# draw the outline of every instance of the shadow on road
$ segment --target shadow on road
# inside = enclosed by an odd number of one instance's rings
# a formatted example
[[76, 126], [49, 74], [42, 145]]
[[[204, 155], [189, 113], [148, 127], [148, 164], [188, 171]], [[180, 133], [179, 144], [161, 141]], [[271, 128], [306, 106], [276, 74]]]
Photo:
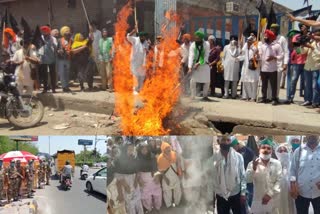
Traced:
[[83, 191], [88, 194], [86, 195], [88, 196], [92, 196], [99, 200], [100, 200], [106, 203], [106, 196], [102, 194], [95, 192], [90, 193], [86, 190]]

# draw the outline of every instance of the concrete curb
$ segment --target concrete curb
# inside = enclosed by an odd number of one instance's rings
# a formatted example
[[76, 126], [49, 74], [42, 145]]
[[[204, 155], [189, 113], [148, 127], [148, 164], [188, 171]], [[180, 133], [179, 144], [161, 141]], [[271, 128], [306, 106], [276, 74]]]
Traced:
[[244, 126], [248, 127], [253, 126], [253, 128], [270, 129], [275, 129], [279, 131], [281, 130], [286, 131], [292, 133], [300, 134], [303, 133], [308, 134], [306, 133], [315, 134], [320, 134], [320, 131], [319, 126], [310, 126], [301, 124], [291, 123], [287, 123], [272, 121], [254, 120], [237, 118], [218, 115], [206, 114], [206, 115], [210, 121], [219, 122], [223, 122], [234, 123], [241, 126], [241, 125]]

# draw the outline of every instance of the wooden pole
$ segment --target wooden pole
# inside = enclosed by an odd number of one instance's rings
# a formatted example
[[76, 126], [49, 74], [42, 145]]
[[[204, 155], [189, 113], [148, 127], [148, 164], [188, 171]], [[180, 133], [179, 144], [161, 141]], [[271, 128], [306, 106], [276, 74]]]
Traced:
[[137, 16], [137, 11], [136, 0], [134, 0], [134, 12], [135, 20], [135, 24], [137, 27], [137, 33], [139, 33], [139, 30]]
[[51, 26], [49, 27], [53, 27], [51, 25], [51, 2], [50, 1], [52, 0], [48, 0], [48, 24]]
[[[259, 18], [258, 29], [257, 38], [258, 36], [257, 40], [258, 44], [260, 40], [260, 36], [261, 20], [261, 13], [259, 13]], [[261, 77], [259, 77], [259, 79], [257, 89], [256, 98], [256, 102], [259, 102], [259, 90], [261, 83]]]
[[88, 24], [90, 27], [90, 22], [87, 12], [84, 2], [84, 0], [81, 0], [82, 5], [86, 18]]

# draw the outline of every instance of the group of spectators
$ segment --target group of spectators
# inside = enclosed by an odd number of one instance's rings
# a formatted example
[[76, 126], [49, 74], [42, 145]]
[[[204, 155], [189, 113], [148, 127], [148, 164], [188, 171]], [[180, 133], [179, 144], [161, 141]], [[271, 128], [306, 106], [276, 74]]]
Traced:
[[320, 198], [319, 162], [320, 153], [319, 136], [291, 136], [282, 142], [277, 142], [270, 136], [263, 137], [249, 136], [245, 138], [237, 136], [208, 137], [194, 136], [138, 138], [126, 138], [118, 137], [114, 142], [111, 138], [108, 143], [107, 187], [108, 213], [118, 213], [139, 214], [151, 212], [159, 212], [164, 209], [171, 209], [179, 214], [179, 208], [185, 213], [204, 213], [209, 211], [220, 214], [238, 213], [243, 214], [247, 213], [308, 214], [311, 203], [315, 214], [320, 212], [319, 202]]

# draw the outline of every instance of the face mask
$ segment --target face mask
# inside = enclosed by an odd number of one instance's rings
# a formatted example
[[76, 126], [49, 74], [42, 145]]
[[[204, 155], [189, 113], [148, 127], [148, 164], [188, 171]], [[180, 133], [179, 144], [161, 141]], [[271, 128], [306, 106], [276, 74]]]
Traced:
[[260, 154], [259, 156], [261, 159], [267, 161], [265, 160], [270, 160], [271, 158], [271, 154], [265, 155], [267, 154]]
[[195, 42], [197, 46], [199, 46], [203, 44], [203, 41], [197, 41]]
[[318, 139], [314, 137], [309, 137], [311, 138], [308, 138], [307, 144], [310, 145], [317, 145], [318, 143]]
[[270, 43], [270, 39], [268, 38], [264, 38], [265, 43]]
[[232, 46], [236, 46], [237, 45], [237, 41], [233, 40], [231, 43]]
[[293, 149], [294, 150], [295, 150], [300, 147], [300, 144], [296, 143], [292, 143], [291, 145]]
[[221, 150], [225, 151], [229, 151], [231, 147], [231, 144], [220, 144], [220, 146]]
[[280, 162], [283, 163], [288, 163], [289, 161], [289, 154], [287, 153], [279, 153], [278, 156]]

